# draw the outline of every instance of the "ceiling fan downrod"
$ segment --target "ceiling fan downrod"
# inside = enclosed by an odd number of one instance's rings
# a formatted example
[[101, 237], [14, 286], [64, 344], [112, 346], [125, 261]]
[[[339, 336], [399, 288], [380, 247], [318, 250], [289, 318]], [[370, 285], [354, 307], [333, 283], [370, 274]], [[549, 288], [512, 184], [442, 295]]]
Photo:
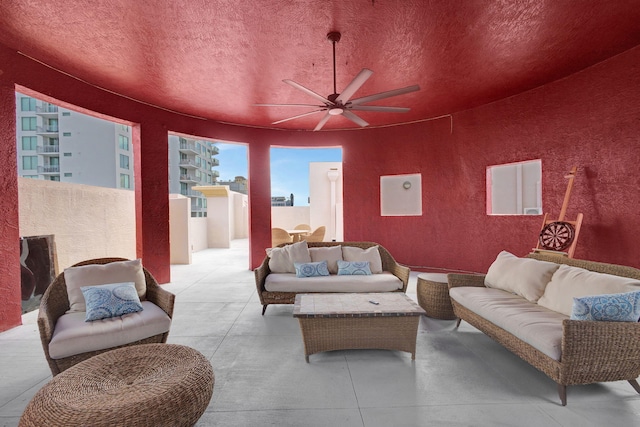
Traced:
[[341, 37], [341, 33], [336, 31], [332, 31], [327, 34], [327, 39], [332, 43], [333, 53], [333, 93], [335, 97], [337, 97], [336, 74], [336, 43], [340, 41]]

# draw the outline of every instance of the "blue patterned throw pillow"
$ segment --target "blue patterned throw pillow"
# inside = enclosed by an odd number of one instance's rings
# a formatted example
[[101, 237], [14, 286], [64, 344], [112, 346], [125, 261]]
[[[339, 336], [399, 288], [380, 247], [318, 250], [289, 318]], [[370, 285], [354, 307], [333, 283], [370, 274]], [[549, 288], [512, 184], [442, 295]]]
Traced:
[[371, 275], [370, 263], [367, 261], [350, 261], [352, 262], [344, 261], [338, 261], [338, 275]]
[[327, 261], [319, 261], [321, 262], [298, 263], [299, 262], [294, 263], [295, 268], [296, 272], [296, 277], [301, 278], [310, 277], [325, 276], [329, 276]]
[[85, 286], [80, 288], [85, 299], [86, 307], [86, 322], [107, 318], [118, 317], [126, 314], [138, 312], [143, 310], [141, 303], [136, 290], [134, 282], [128, 282], [91, 286]]
[[574, 298], [572, 313], [570, 319], [577, 320], [609, 321], [626, 322], [637, 322], [640, 317], [640, 291], [634, 291], [617, 294], [606, 294]]

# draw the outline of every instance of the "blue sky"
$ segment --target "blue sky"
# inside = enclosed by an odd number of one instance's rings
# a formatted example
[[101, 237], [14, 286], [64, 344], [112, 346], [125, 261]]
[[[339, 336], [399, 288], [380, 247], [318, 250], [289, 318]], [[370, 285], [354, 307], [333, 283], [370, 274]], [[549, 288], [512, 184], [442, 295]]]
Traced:
[[[307, 206], [309, 194], [309, 162], [329, 162], [342, 161], [342, 150], [338, 148], [271, 148], [271, 196], [283, 196], [288, 197], [292, 192], [294, 196], [294, 205], [299, 206]], [[237, 176], [248, 177], [247, 154], [247, 146], [240, 144], [216, 143], [219, 148], [218, 158], [220, 165], [215, 168], [220, 173], [219, 180], [224, 181], [232, 180]]]

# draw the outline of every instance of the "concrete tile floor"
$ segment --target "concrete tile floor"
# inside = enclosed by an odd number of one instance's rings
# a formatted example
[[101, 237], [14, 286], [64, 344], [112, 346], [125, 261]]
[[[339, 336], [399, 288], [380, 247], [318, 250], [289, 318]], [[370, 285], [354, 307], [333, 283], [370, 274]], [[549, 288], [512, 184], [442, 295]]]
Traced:
[[[216, 377], [212, 401], [196, 426], [370, 426], [567, 426], [640, 425], [640, 397], [627, 382], [619, 382], [568, 387], [568, 407], [560, 406], [554, 382], [464, 322], [457, 331], [454, 322], [422, 318], [418, 335], [416, 360], [412, 362], [409, 353], [378, 350], [335, 351], [312, 355], [305, 364], [301, 336], [297, 322], [292, 316], [292, 305], [270, 306], [263, 317], [256, 292], [253, 273], [248, 270], [247, 240], [235, 240], [231, 249], [211, 249], [193, 254], [193, 264], [171, 266], [172, 282], [163, 286], [177, 295], [174, 318], [169, 342], [194, 347], [211, 360]], [[0, 426], [17, 426], [20, 415], [31, 398], [52, 377], [43, 356], [34, 312], [24, 316], [23, 325], [0, 334]], [[407, 294], [415, 299], [416, 273], [412, 273]]]

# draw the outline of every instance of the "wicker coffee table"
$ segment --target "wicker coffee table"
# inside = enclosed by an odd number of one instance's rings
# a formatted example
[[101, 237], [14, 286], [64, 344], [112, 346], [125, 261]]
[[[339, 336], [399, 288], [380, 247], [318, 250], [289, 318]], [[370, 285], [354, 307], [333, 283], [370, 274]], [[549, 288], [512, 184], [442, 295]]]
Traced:
[[419, 317], [426, 312], [403, 293], [390, 293], [328, 293], [300, 294], [296, 296], [293, 315], [298, 318], [303, 338], [305, 350], [305, 360], [309, 362], [309, 355], [325, 351], [351, 349], [384, 349], [410, 352], [414, 360]]
[[208, 406], [214, 386], [214, 374], [210, 363], [201, 353], [190, 347], [168, 344], [146, 344], [120, 348], [103, 353], [75, 365], [56, 376], [35, 394], [23, 413], [19, 423], [19, 427], [66, 426], [105, 426], [191, 426], [195, 424]]

